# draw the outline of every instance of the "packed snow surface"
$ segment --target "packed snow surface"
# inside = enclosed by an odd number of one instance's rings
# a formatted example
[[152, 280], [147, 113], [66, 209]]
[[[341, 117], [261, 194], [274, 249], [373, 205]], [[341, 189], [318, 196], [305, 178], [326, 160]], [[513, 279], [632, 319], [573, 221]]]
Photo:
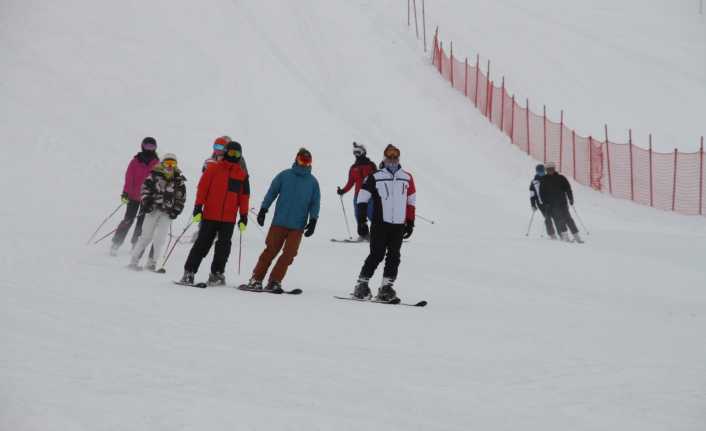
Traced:
[[[535, 163], [517, 150], [434, 71], [407, 27], [404, 2], [355, 0], [249, 1], [124, 1], [118, 2], [5, 0], [0, 9], [0, 119], [3, 202], [0, 213], [0, 430], [275, 430], [520, 430], [701, 430], [706, 422], [706, 230], [703, 217], [687, 217], [638, 206], [575, 185], [576, 207], [590, 231], [583, 246], [543, 240], [538, 219], [529, 238], [524, 236], [530, 214], [527, 189]], [[258, 206], [273, 175], [290, 165], [299, 146], [310, 148], [323, 193], [321, 218], [314, 236], [304, 241], [284, 287], [305, 289], [300, 297], [253, 294], [229, 288], [194, 289], [175, 286], [189, 246], [178, 246], [163, 275], [127, 271], [128, 244], [116, 258], [108, 256], [108, 244], [84, 245], [90, 233], [119, 202], [124, 170], [145, 135], [156, 136], [160, 153], [175, 152], [189, 181], [187, 211], [172, 226], [177, 233], [188, 223], [201, 164], [216, 136], [227, 133], [242, 143], [251, 174], [253, 206]], [[418, 214], [436, 221], [432, 226], [419, 218], [411, 241], [405, 244], [397, 290], [402, 299], [430, 301], [425, 309], [337, 301], [331, 296], [349, 293], [367, 251], [364, 244], [333, 244], [328, 239], [347, 237], [336, 186], [343, 184], [351, 161], [351, 140], [366, 143], [375, 162], [390, 141], [401, 148], [403, 166], [414, 175], [418, 191]], [[252, 221], [243, 237], [242, 273], [237, 275], [237, 235], [226, 275], [230, 285], [245, 281], [263, 247], [264, 235]], [[197, 278], [205, 280], [210, 261], [207, 257]], [[702, 70], [683, 75], [697, 82]], [[350, 217], [351, 195], [343, 199]]]

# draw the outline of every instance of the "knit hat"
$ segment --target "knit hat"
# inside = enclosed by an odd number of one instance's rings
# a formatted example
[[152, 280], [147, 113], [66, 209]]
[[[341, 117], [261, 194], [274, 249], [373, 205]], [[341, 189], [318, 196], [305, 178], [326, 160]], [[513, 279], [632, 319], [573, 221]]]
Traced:
[[310, 151], [305, 148], [301, 147], [303, 148], [300, 148], [295, 159], [298, 164], [305, 166], [311, 166], [313, 160]]
[[356, 142], [353, 142], [353, 153], [356, 157], [360, 157], [366, 155], [367, 151], [365, 146], [361, 144], [357, 144]]
[[177, 157], [172, 153], [167, 153], [163, 155], [162, 160], [163, 161], [170, 160], [177, 161]]
[[241, 144], [235, 141], [231, 141], [227, 143], [225, 150], [224, 159], [230, 162], [237, 163], [242, 156], [242, 148]]
[[142, 141], [141, 145], [141, 149], [144, 151], [155, 151], [157, 146], [157, 143], [154, 137], [145, 137]]
[[550, 161], [545, 163], [545, 169], [547, 170], [551, 169], [556, 170], [556, 165], [555, 163]]

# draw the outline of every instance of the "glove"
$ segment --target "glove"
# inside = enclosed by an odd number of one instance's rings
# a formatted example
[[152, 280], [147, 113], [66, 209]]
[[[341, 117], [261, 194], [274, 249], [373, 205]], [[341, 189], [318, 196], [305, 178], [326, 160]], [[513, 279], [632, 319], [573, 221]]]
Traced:
[[337, 187], [337, 194], [339, 195], [343, 195], [345, 192], [339, 187]]
[[175, 220], [178, 216], [179, 214], [173, 211], [169, 213], [169, 217], [171, 220]]
[[193, 212], [193, 216], [192, 221], [194, 223], [200, 223], [202, 219], [203, 205], [195, 205]]
[[414, 227], [414, 220], [406, 220], [404, 228], [403, 239], [408, 239], [412, 235]]
[[247, 215], [248, 214], [242, 215], [244, 214], [241, 214], [240, 219], [238, 223], [238, 227], [240, 232], [245, 232], [248, 220]]
[[357, 230], [358, 235], [363, 238], [367, 238], [369, 235], [369, 229], [367, 223], [364, 221], [358, 223]]
[[312, 219], [310, 219], [308, 224], [305, 227], [304, 237], [309, 237], [313, 235], [314, 233], [317, 222], [316, 218]]
[[121, 201], [123, 204], [127, 204], [129, 201], [128, 195], [127, 192], [123, 192], [121, 195]]
[[265, 218], [266, 214], [268, 210], [264, 208], [261, 208], [257, 216], [257, 222], [260, 226], [264, 226]]
[[143, 214], [148, 214], [152, 212], [154, 208], [150, 205], [143, 205], [142, 210]]

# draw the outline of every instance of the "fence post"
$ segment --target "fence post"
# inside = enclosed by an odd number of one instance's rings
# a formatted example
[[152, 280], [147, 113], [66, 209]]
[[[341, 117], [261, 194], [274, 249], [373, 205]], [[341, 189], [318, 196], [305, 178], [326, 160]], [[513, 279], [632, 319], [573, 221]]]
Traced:
[[438, 46], [438, 28], [437, 26], [434, 36], [433, 43], [432, 64], [436, 66], [436, 62], [435, 62], [438, 57], [438, 52], [437, 54]]
[[576, 149], [575, 134], [575, 130], [572, 130], [572, 148], [573, 168], [573, 175], [575, 181], [576, 179]]
[[491, 80], [488, 85], [488, 104], [487, 102], [488, 108], [487, 107], [488, 113], [488, 117], [490, 122], [492, 123], [493, 119], [492, 115], [493, 105], [494, 84]]
[[416, 4], [416, 0], [412, 0], [413, 2], [413, 8], [415, 24], [415, 29], [417, 41], [419, 38], [418, 24], [417, 11]]
[[704, 215], [704, 209], [703, 211], [704, 205], [704, 138], [702, 135], [701, 140], [701, 146], [699, 149], [699, 165], [702, 167], [699, 170], [699, 215]]
[[478, 97], [479, 77], [479, 54], [477, 54], [477, 57], [475, 69], [475, 99], [474, 103], [477, 109], [478, 107]]
[[652, 136], [653, 135], [649, 134], [649, 161], [650, 165], [649, 174], [650, 198], [650, 206], [653, 207], [653, 157], [652, 140]]
[[612, 177], [611, 173], [610, 152], [609, 147], [610, 145], [608, 136], [608, 132], [607, 123], [605, 126], [605, 142], [606, 150], [607, 162], [608, 178], [609, 188], [609, 192], [612, 196]]
[[487, 64], [486, 81], [486, 94], [485, 113], [486, 117], [489, 117], [490, 95], [490, 61], [489, 59]]
[[423, 39], [424, 51], [426, 54], [427, 50], [426, 29], [425, 22], [425, 0], [422, 0], [422, 8], [423, 28]]
[[675, 147], [674, 154], [673, 176], [673, 185], [672, 206], [672, 211], [675, 211], [676, 195], [676, 190], [677, 168], [677, 157], [678, 151]]
[[411, 23], [410, 20], [410, 4], [411, 0], [407, 0], [407, 19], [408, 27], [409, 27]]
[[515, 96], [513, 93], [512, 99], [512, 103], [511, 122], [510, 134], [511, 138], [511, 144], [514, 144], [514, 120], [516, 105], [517, 107], [515, 100]]
[[530, 129], [529, 114], [530, 110], [529, 105], [529, 100], [527, 97], [526, 102], [526, 112], [527, 132], [527, 154], [530, 155], [530, 143], [531, 145], [530, 136]]
[[464, 83], [464, 96], [466, 97], [468, 96], [467, 92], [468, 76], [468, 67], [469, 69], [468, 63], [468, 59], [466, 56], [465, 60], [465, 64]]
[[564, 122], [563, 117], [564, 119], [564, 113], [562, 109], [560, 112], [560, 141], [559, 164], [558, 169], [560, 173], [562, 171], [561, 170], [563, 162], [563, 134]]
[[593, 140], [592, 136], [589, 136], [589, 146], [588, 150], [589, 164], [589, 173], [588, 182], [590, 186], [591, 187], [598, 190], [602, 190], [602, 182], [601, 180], [600, 187], [601, 188], [596, 188], [593, 183], [593, 168], [592, 170], [593, 165], [592, 152], [593, 152], [592, 147], [593, 149]]
[[505, 97], [505, 79], [503, 75], [502, 79], [501, 90], [501, 111], [500, 116], [501, 114], [500, 123], [500, 128], [503, 133], [505, 133], [504, 126], [504, 109], [505, 101], [504, 103]]
[[632, 131], [633, 130], [629, 129], [629, 142], [630, 172], [630, 186], [631, 200], [633, 201], [635, 200], [634, 195], [634, 180], [633, 157], [633, 152], [632, 135]]
[[443, 78], [443, 41], [439, 41], [439, 72], [442, 76]]
[[543, 147], [544, 145], [543, 153], [544, 151], [543, 158], [543, 163], [546, 163], [547, 159], [547, 122], [546, 109], [546, 105], [543, 105]]
[[451, 40], [450, 45], [450, 81], [452, 88], [454, 85], [454, 81], [453, 52], [453, 43]]

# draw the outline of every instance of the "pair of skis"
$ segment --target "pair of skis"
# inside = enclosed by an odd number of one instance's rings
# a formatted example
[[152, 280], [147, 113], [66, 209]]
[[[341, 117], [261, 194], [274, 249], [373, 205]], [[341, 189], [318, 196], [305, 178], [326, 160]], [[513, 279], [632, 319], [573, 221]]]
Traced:
[[[361, 299], [350, 296], [345, 297], [343, 296], [334, 296], [335, 299], [359, 302], [365, 302], [382, 304], [418, 307], [423, 307], [427, 305], [427, 301], [422, 300], [416, 303], [407, 303], [403, 302], [398, 298], [388, 301], [377, 300], [373, 298], [369, 299]], [[297, 288], [290, 290], [285, 290], [281, 288], [272, 290], [260, 289], [253, 289], [244, 284], [237, 286], [237, 290], [259, 293], [281, 294], [298, 295], [303, 293], [302, 289]], [[207, 288], [208, 284], [203, 282], [195, 283], [183, 283], [179, 281], [174, 281], [174, 284], [184, 286], [202, 288]]]
[[[247, 285], [243, 284], [244, 285], [237, 286], [236, 289], [244, 291], [265, 293], [278, 294], [300, 295], [304, 290], [296, 288], [291, 290], [285, 290], [281, 288], [269, 290], [267, 289], [250, 289]], [[202, 288], [206, 288], [210, 286], [203, 282], [195, 283], [183, 283], [179, 281], [174, 281], [174, 284], [182, 286]], [[219, 286], [211, 286], [212, 287], [221, 287]]]

